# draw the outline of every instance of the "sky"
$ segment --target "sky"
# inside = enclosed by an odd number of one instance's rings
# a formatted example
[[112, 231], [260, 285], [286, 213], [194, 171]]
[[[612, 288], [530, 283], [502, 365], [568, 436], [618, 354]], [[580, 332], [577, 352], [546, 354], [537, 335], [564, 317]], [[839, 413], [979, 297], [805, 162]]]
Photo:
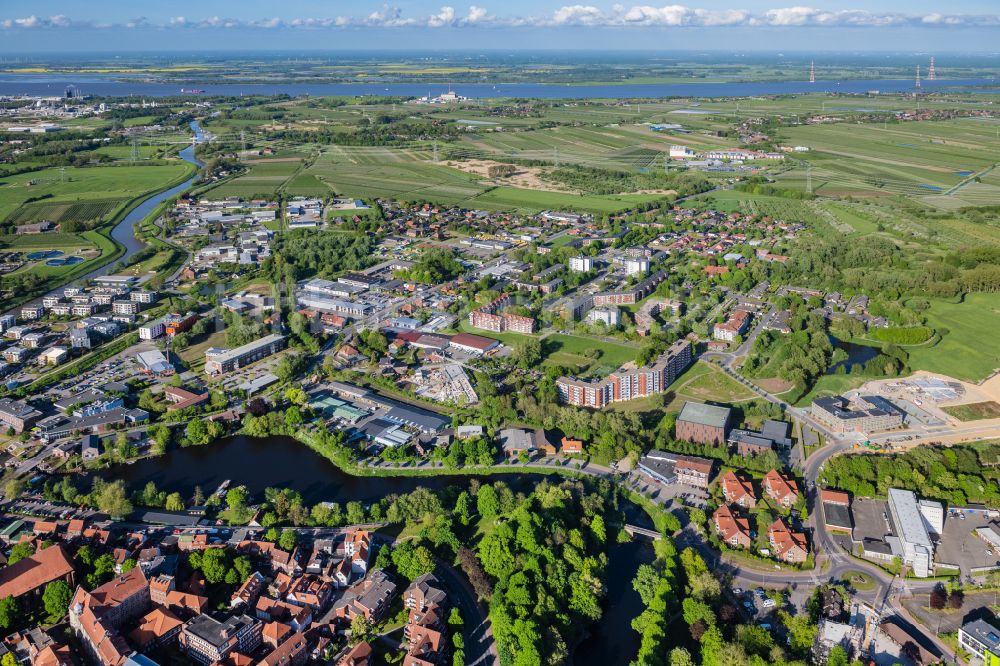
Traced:
[[324, 50], [593, 49], [818, 50], [881, 50], [991, 52], [1000, 51], [1000, 0], [961, 0], [949, 2], [922, 0], [703, 0], [682, 4], [661, 4], [647, 0], [475, 0], [475, 4], [459, 4], [450, 0], [391, 0], [387, 3], [365, 0], [183, 0], [155, 1], [109, 0], [0, 0], [0, 53], [120, 52], [239, 50]]

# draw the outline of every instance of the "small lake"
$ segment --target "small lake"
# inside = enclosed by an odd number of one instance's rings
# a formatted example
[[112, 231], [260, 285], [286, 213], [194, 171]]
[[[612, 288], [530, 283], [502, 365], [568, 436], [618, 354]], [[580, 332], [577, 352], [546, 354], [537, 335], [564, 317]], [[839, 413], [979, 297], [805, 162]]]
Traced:
[[[306, 505], [325, 501], [344, 502], [351, 501], [374, 502], [388, 495], [408, 493], [419, 487], [425, 487], [436, 491], [455, 486], [464, 487], [475, 477], [464, 475], [414, 476], [356, 476], [345, 473], [334, 464], [291, 437], [277, 436], [262, 438], [235, 436], [204, 446], [172, 449], [162, 456], [143, 459], [129, 465], [117, 465], [101, 473], [102, 478], [123, 480], [130, 488], [141, 488], [151, 480], [162, 490], [177, 491], [189, 497], [197, 485], [207, 496], [225, 480], [231, 480], [234, 485], [245, 485], [252, 496], [259, 497], [267, 487], [290, 488], [300, 493]], [[504, 474], [491, 477], [477, 477], [486, 482], [503, 479], [519, 490], [530, 490], [528, 479], [540, 480], [540, 475], [524, 474]], [[517, 481], [524, 481], [525, 488], [517, 488]]]
[[840, 340], [834, 337], [830, 337], [835, 349], [843, 349], [848, 355], [847, 359], [834, 364], [828, 369], [826, 374], [835, 374], [839, 367], [845, 367], [846, 371], [850, 371], [851, 366], [856, 365], [862, 365], [880, 354], [880, 348], [872, 346], [858, 344]]

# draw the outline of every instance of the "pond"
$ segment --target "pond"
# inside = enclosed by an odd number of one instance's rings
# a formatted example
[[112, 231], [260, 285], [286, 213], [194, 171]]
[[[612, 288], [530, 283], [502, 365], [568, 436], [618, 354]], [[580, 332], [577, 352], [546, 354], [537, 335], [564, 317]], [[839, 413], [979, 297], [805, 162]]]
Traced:
[[840, 349], [846, 352], [849, 356], [846, 360], [835, 363], [831, 365], [826, 374], [830, 375], [835, 374], [839, 367], [844, 367], [848, 373], [853, 365], [862, 365], [870, 360], [875, 358], [881, 351], [879, 347], [864, 345], [843, 341], [831, 336], [830, 338], [835, 350]]

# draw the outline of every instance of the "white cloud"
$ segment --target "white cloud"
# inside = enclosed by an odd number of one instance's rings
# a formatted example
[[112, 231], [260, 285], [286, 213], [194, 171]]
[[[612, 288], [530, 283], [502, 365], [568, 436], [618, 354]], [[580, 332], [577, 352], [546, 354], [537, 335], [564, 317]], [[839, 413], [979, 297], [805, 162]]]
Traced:
[[472, 5], [469, 9], [467, 16], [462, 21], [462, 23], [467, 25], [482, 24], [490, 22], [493, 20], [486, 9], [478, 6]]
[[804, 25], [818, 13], [818, 10], [806, 7], [799, 6], [779, 9], [772, 9], [765, 12], [764, 17], [764, 21], [769, 24], [775, 26], [791, 26]]
[[556, 25], [581, 25], [585, 26], [602, 24], [607, 17], [596, 7], [587, 5], [573, 5], [559, 8], [553, 13], [551, 21]]
[[427, 22], [428, 27], [432, 28], [449, 26], [453, 25], [455, 18], [455, 11], [453, 7], [449, 6], [443, 6], [439, 12], [428, 17]]
[[678, 4], [651, 5], [618, 3], [609, 7], [586, 4], [565, 5], [549, 13], [520, 16], [496, 16], [483, 6], [471, 5], [465, 16], [460, 16], [453, 6], [445, 5], [438, 11], [422, 16], [404, 17], [400, 8], [387, 4], [367, 14], [326, 17], [281, 17], [237, 19], [214, 16], [199, 18], [176, 16], [155, 24], [141, 16], [116, 24], [97, 23], [56, 15], [45, 18], [36, 16], [0, 18], [0, 29], [63, 29], [71, 27], [101, 29], [122, 27], [131, 29], [172, 28], [232, 29], [243, 28], [266, 30], [291, 29], [382, 28], [426, 26], [431, 28], [489, 26], [513, 28], [530, 27], [576, 27], [665, 28], [734, 26], [791, 28], [822, 27], [891, 27], [895, 26], [938, 27], [983, 27], [1000, 25], [1000, 16], [963, 14], [880, 12], [864, 10], [826, 10], [803, 5], [776, 7], [757, 12], [743, 10], [696, 7]]

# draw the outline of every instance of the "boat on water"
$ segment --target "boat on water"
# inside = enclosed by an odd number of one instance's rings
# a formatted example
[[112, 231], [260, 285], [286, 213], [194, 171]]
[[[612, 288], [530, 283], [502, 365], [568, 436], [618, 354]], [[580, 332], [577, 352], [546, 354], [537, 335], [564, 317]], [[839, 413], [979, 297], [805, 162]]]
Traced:
[[181, 94], [202, 94], [206, 92], [204, 89], [187, 89], [181, 88], [180, 91]]

